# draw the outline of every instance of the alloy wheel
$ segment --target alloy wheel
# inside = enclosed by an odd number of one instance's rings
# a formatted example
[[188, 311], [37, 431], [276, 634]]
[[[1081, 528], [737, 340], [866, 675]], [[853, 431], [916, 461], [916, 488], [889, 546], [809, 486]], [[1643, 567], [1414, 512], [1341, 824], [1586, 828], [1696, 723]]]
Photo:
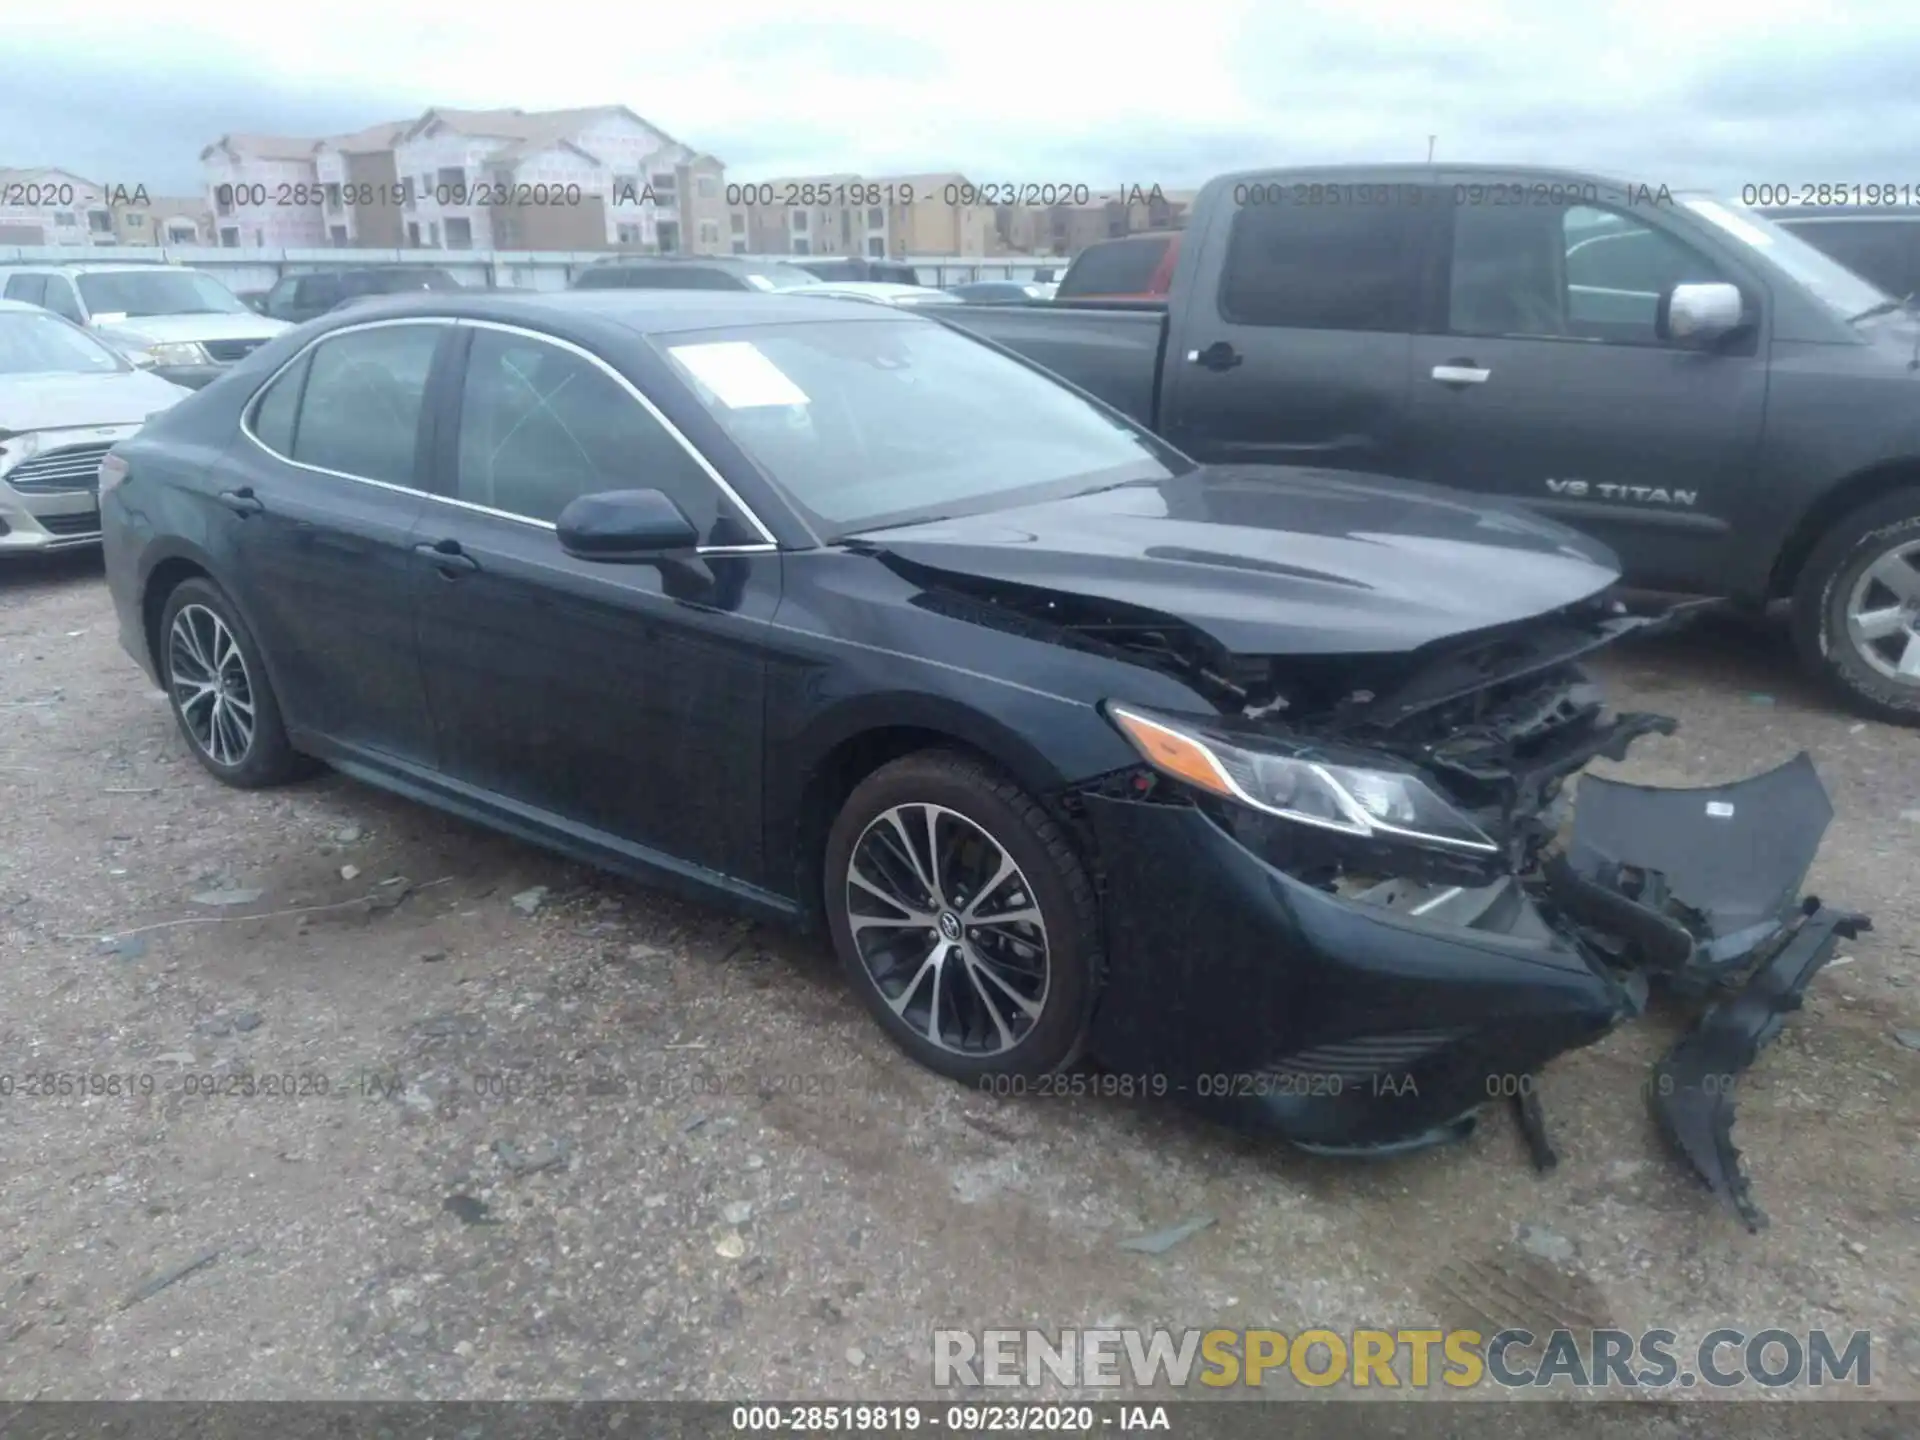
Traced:
[[868, 824], [851, 850], [846, 879], [847, 922], [865, 973], [893, 1012], [922, 1037], [945, 1050], [975, 1058], [1000, 1055], [1016, 1047], [1040, 1018], [1048, 998], [1050, 971], [1046, 926], [1031, 886], [1010, 853], [981, 826], [956, 811], [932, 804], [903, 804], [885, 810]]
[[250, 676], [234, 633], [216, 612], [201, 604], [184, 605], [173, 618], [168, 641], [168, 676], [174, 702], [194, 743], [216, 764], [227, 767], [241, 765], [252, 748], [255, 731], [255, 698]]
[[1848, 637], [1862, 660], [1880, 674], [1901, 683], [1920, 687], [1920, 539], [1887, 550], [1860, 574], [1848, 598], [1845, 620]]

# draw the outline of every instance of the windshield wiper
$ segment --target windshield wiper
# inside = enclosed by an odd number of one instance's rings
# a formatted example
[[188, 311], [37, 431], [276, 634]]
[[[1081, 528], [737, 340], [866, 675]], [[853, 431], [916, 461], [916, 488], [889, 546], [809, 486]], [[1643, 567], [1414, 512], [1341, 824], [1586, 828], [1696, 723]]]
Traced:
[[1914, 292], [1910, 292], [1905, 296], [1897, 299], [1893, 298], [1884, 299], [1849, 317], [1847, 323], [1851, 324], [1910, 307], [1915, 298]]

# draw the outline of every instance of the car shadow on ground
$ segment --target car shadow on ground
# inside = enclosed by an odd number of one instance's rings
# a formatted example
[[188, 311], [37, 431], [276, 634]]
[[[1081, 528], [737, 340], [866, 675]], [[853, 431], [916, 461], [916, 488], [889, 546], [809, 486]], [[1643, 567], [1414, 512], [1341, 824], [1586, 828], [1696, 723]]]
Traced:
[[96, 546], [82, 549], [51, 553], [24, 552], [0, 556], [0, 596], [11, 598], [104, 580], [103, 552]]

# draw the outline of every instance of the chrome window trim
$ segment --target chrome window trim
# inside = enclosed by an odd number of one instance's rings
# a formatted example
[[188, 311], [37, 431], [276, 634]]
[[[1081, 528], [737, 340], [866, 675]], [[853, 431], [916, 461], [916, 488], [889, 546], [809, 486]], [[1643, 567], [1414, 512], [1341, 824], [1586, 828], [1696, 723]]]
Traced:
[[549, 532], [557, 531], [555, 523], [416, 488], [298, 461], [267, 446], [253, 429], [253, 417], [269, 391], [285, 373], [317, 347], [337, 336], [368, 330], [410, 325], [485, 328], [517, 334], [578, 354], [611, 377], [665, 429], [764, 537], [760, 543], [695, 547], [696, 555], [740, 555], [778, 552], [779, 547], [771, 532], [700, 452], [637, 388], [599, 357], [572, 342], [519, 326], [460, 317], [426, 315], [375, 319], [337, 327], [311, 339], [286, 359], [248, 400], [241, 413], [239, 427], [244, 437], [263, 453], [288, 466], [498, 518]]

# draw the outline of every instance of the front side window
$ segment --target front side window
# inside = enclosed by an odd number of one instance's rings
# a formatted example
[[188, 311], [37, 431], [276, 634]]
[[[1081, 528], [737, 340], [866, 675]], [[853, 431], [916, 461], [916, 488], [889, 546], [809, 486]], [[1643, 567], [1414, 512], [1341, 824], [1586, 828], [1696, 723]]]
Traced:
[[196, 271], [156, 267], [149, 270], [100, 272], [81, 275], [78, 282], [86, 308], [96, 317], [112, 314], [134, 317], [183, 314], [250, 314], [244, 303], [213, 277]]
[[665, 352], [704, 406], [766, 473], [829, 535], [1125, 483], [1166, 479], [1186, 466], [1156, 442], [1038, 372], [947, 327], [923, 321], [886, 319], [797, 323], [674, 335]]
[[692, 520], [706, 544], [738, 544], [750, 538], [715, 483], [682, 444], [623, 385], [583, 355], [530, 337], [481, 329], [474, 336], [464, 383], [458, 445], [457, 498], [536, 521], [554, 522], [569, 503], [580, 496], [616, 490], [657, 489], [669, 495]]
[[1411, 238], [1416, 206], [1249, 204], [1238, 209], [1232, 219], [1219, 303], [1223, 318], [1239, 324], [1315, 330], [1397, 332], [1412, 330]]
[[401, 324], [345, 332], [319, 342], [314, 348], [293, 431], [290, 457], [297, 462], [361, 478], [408, 486], [416, 484], [416, 456], [428, 378], [435, 351], [447, 327], [437, 324]]
[[1676, 284], [1721, 282], [1731, 279], [1716, 264], [1669, 233], [1627, 213], [1594, 206], [1571, 207], [1463, 205], [1454, 210], [1452, 269], [1449, 278], [1449, 330], [1455, 334], [1560, 338], [1649, 346], [1661, 344], [1655, 318], [1662, 294]]
[[48, 313], [0, 312], [0, 375], [69, 374], [107, 374], [123, 371], [129, 367], [113, 351], [82, 330]]

